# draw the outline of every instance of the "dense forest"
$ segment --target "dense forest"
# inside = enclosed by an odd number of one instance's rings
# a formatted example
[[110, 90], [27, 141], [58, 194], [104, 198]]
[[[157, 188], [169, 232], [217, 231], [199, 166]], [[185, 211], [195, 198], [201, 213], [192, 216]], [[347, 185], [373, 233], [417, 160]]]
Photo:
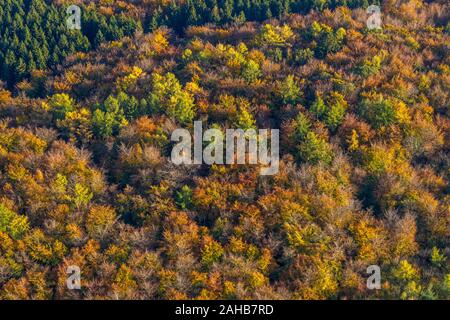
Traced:
[[[391, 0], [371, 3], [365, 0], [188, 0], [86, 1], [0, 0], [0, 299], [450, 299], [450, 186], [449, 146], [450, 126], [450, 5], [447, 1]], [[204, 128], [280, 129], [280, 166], [277, 175], [260, 176], [259, 165], [176, 165], [171, 162], [172, 132], [179, 127], [193, 131], [193, 121], [201, 121]], [[81, 7], [81, 30], [69, 30], [66, 25], [66, 8], [73, 3]], [[381, 4], [382, 27], [372, 30], [367, 27], [367, 5]], [[67, 287], [68, 266], [80, 267], [82, 289], [73, 290]], [[381, 267], [381, 289], [367, 288], [368, 266]]]

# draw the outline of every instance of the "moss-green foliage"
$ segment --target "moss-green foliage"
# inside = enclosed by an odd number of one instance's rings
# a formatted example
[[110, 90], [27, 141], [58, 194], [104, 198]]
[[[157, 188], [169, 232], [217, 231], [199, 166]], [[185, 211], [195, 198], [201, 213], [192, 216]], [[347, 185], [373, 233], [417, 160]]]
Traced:
[[189, 92], [185, 91], [173, 73], [169, 73], [162, 75], [155, 73], [152, 76], [152, 84], [153, 88], [148, 100], [150, 104], [150, 108], [156, 112], [162, 112], [182, 123], [188, 123], [192, 121], [195, 115], [195, 109], [193, 97]]
[[300, 143], [298, 153], [301, 160], [312, 164], [316, 164], [320, 162], [327, 164], [331, 162], [333, 155], [330, 147], [325, 140], [319, 137], [313, 132], [308, 132], [304, 140]]
[[27, 1], [23, 0], [0, 0], [0, 78], [8, 83], [11, 87], [25, 78], [35, 69], [45, 70], [49, 67], [54, 67], [63, 61], [66, 57], [79, 51], [83, 52], [105, 40], [109, 41], [118, 39], [126, 35], [131, 35], [138, 27], [138, 23], [124, 16], [114, 17], [106, 17], [93, 10], [82, 7], [81, 30], [69, 30], [66, 24], [66, 19], [70, 16], [65, 12], [66, 7], [59, 7], [42, 0]]

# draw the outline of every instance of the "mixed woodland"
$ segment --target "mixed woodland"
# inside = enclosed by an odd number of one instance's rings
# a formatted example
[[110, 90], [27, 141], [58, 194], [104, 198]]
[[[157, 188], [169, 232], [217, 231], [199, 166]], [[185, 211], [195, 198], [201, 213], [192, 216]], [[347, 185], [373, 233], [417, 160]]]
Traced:
[[[449, 147], [450, 127], [450, 4], [445, 0], [389, 0], [372, 3], [366, 0], [184, 0], [86, 1], [0, 0], [0, 299], [450, 299], [449, 243], [450, 229]], [[171, 134], [177, 128], [193, 129], [193, 121], [202, 121], [204, 128], [280, 129], [280, 167], [277, 175], [261, 177], [258, 165], [174, 165], [170, 159], [172, 147]], [[74, 4], [81, 7], [81, 30], [66, 28], [66, 7]], [[382, 29], [368, 29], [366, 7], [371, 4], [381, 5]], [[81, 268], [81, 290], [70, 290], [66, 285], [68, 266]], [[381, 267], [381, 289], [367, 288], [367, 268], [372, 265]]]

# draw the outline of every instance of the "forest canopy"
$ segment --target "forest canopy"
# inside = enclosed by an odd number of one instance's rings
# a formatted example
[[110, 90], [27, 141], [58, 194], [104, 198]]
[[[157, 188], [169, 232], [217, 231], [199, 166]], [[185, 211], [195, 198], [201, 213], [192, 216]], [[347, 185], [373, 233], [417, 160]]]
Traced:
[[[449, 177], [450, 8], [447, 1], [395, 0], [382, 1], [382, 28], [370, 30], [367, 25], [367, 1], [324, 0], [88, 1], [0, 0], [0, 271], [0, 299], [446, 299], [450, 298], [449, 247], [450, 216]], [[201, 121], [205, 129], [280, 129], [280, 172], [271, 176], [259, 176], [259, 165], [176, 165], [171, 162], [172, 132], [179, 127], [193, 132], [194, 121]], [[68, 30], [66, 8], [72, 3], [81, 7], [81, 30]], [[66, 284], [68, 267], [77, 266], [82, 270], [81, 290], [70, 290]], [[376, 265], [381, 269], [380, 290], [367, 287], [367, 267]]]

